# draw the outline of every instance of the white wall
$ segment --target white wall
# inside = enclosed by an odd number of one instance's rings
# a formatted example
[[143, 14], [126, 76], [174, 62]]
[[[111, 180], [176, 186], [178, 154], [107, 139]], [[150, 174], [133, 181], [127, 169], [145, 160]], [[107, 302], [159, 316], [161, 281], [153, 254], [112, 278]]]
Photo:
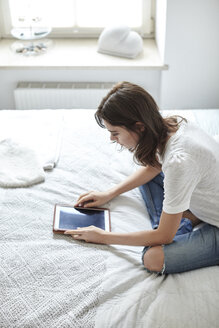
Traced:
[[161, 58], [162, 61], [164, 62], [165, 52], [166, 32], [166, 16], [167, 4], [167, 0], [156, 0], [156, 11], [155, 18], [156, 16], [155, 25], [155, 36], [157, 45]]
[[164, 62], [169, 65], [169, 71], [162, 71], [161, 84], [161, 104], [162, 108], [219, 108], [219, 0], [167, 0], [166, 39], [164, 57]]

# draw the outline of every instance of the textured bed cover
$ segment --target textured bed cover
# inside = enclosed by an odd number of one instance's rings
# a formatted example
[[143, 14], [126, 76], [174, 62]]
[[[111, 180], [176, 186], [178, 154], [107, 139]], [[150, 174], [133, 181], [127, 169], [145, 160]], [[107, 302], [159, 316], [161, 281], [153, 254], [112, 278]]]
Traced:
[[[0, 225], [0, 291], [0, 328], [17, 327], [27, 328], [44, 327], [78, 327], [152, 328], [195, 328], [218, 327], [219, 317], [219, 266], [197, 270], [185, 273], [165, 276], [158, 276], [146, 272], [141, 265], [141, 247], [96, 245], [72, 240], [69, 236], [53, 235], [52, 230], [53, 209], [55, 203], [73, 204], [80, 193], [89, 190], [103, 190], [117, 183], [137, 169], [132, 160], [132, 155], [126, 151], [118, 152], [114, 144], [110, 144], [108, 132], [98, 127], [94, 119], [92, 110], [57, 110], [64, 116], [62, 145], [58, 164], [54, 170], [46, 173], [45, 182], [28, 188], [0, 189], [1, 206]], [[134, 231], [151, 228], [148, 215], [138, 189], [136, 189], [119, 196], [106, 205], [111, 209], [112, 230], [120, 232]], [[219, 110], [210, 110], [206, 111], [176, 111], [197, 122], [214, 135], [219, 133]], [[52, 116], [54, 111], [45, 110], [45, 117]], [[37, 119], [38, 111], [32, 111], [33, 120]], [[14, 121], [19, 115], [19, 111], [15, 111]], [[12, 111], [8, 111], [11, 119], [13, 119]], [[169, 114], [166, 110], [163, 115]]]

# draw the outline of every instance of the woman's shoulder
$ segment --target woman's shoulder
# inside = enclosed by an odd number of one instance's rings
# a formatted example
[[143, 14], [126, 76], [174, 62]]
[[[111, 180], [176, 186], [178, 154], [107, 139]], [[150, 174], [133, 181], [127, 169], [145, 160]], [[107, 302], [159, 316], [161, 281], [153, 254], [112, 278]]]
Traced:
[[214, 161], [218, 162], [218, 156], [219, 144], [217, 144], [213, 138], [206, 133], [199, 127], [195, 124], [191, 122], [186, 122], [188, 123], [183, 123], [183, 126], [180, 126], [178, 130], [174, 135], [170, 137], [167, 143], [163, 156], [162, 160], [163, 166], [172, 166], [173, 168], [180, 164], [181, 165], [187, 165], [206, 166], [210, 162]]

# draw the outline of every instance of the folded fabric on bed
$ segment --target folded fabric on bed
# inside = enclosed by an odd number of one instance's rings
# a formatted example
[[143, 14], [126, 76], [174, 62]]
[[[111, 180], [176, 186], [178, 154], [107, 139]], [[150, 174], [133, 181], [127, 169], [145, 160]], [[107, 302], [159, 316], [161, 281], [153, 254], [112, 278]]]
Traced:
[[25, 187], [38, 183], [45, 181], [45, 174], [38, 160], [36, 155], [33, 150], [26, 147], [22, 145], [17, 143], [10, 139], [7, 139], [0, 141], [0, 187], [8, 188]]
[[46, 110], [18, 110], [14, 111], [2, 110], [0, 113], [0, 140], [11, 139], [24, 146], [33, 150], [38, 156], [41, 166], [46, 170], [52, 170], [56, 165], [59, 159], [62, 138], [63, 126], [63, 115], [62, 111]]

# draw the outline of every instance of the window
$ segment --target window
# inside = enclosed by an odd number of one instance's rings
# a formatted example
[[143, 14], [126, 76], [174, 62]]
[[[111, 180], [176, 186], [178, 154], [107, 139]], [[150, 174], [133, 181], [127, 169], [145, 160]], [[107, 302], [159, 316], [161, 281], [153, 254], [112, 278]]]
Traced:
[[52, 32], [51, 36], [58, 37], [72, 36], [81, 37], [96, 37], [100, 34], [104, 27], [111, 25], [128, 25], [134, 30], [140, 33], [143, 37], [150, 36], [152, 32], [151, 25], [151, 5], [154, 0], [2, 0], [2, 10], [3, 30], [2, 35], [5, 37], [10, 36], [11, 29], [15, 27], [27, 27], [31, 26], [52, 27]]

